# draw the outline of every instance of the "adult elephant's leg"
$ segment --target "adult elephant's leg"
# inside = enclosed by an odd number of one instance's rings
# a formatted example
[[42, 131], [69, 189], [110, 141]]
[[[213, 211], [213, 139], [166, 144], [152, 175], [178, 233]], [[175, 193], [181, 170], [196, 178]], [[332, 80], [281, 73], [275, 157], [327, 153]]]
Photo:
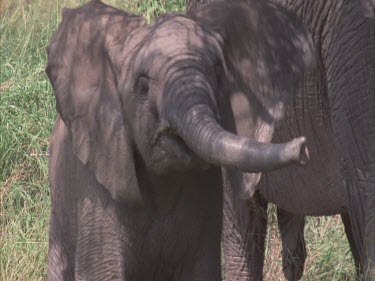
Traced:
[[341, 217], [343, 222], [347, 238], [348, 238], [349, 243], [350, 247], [354, 260], [356, 268], [357, 275], [359, 276], [361, 273], [363, 268], [361, 268], [360, 261], [360, 254], [355, 242], [354, 239], [352, 227], [348, 213], [341, 213]]
[[304, 233], [305, 217], [301, 215], [295, 215], [279, 208], [277, 208], [277, 212], [278, 224], [281, 236], [282, 242], [282, 257], [283, 271], [285, 276], [288, 281], [293, 281], [301, 279], [303, 273], [306, 256], [306, 251], [304, 237]]
[[265, 240], [267, 229], [267, 202], [261, 198], [259, 194], [255, 193], [254, 197], [250, 199], [244, 199], [239, 197], [238, 188], [241, 188], [241, 172], [232, 170], [224, 170], [224, 196], [223, 233], [222, 238], [225, 260], [225, 280], [232, 281], [239, 280], [243, 281], [254, 280], [263, 280], [263, 275], [264, 253]]
[[331, 111], [331, 121], [336, 143], [342, 156], [342, 165], [347, 194], [349, 215], [352, 226], [354, 240], [359, 251], [364, 269], [364, 276], [366, 280], [373, 280], [375, 276], [375, 147], [375, 118], [374, 114], [375, 102], [374, 96], [375, 90], [375, 20], [365, 19], [355, 1], [345, 1], [345, 5], [342, 7], [340, 23], [335, 29], [327, 48], [322, 51], [327, 63], [327, 72], [328, 88]]

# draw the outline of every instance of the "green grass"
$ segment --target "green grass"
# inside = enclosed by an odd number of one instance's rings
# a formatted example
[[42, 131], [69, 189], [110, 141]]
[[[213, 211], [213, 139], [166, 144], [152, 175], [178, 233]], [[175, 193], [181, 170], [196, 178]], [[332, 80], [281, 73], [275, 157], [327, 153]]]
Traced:
[[[0, 140], [0, 281], [19, 280], [44, 280], [46, 276], [46, 257], [48, 245], [48, 220], [50, 204], [47, 177], [48, 146], [49, 138], [56, 114], [54, 97], [50, 85], [44, 72], [46, 61], [46, 47], [52, 32], [56, 29], [59, 22], [62, 7], [75, 7], [87, 1], [76, 0], [0, 0], [0, 7]], [[354, 270], [348, 244], [345, 238], [342, 225], [338, 216], [328, 218], [310, 218], [307, 223], [306, 234], [309, 256], [304, 280], [354, 280]], [[106, 3], [142, 14], [149, 21], [159, 14], [168, 11], [184, 11], [184, 0], [166, 1], [107, 0]], [[275, 212], [270, 210], [270, 227], [265, 274], [267, 280], [283, 280], [281, 268], [280, 243], [275, 222]]]
[[[336, 215], [331, 217], [310, 217], [306, 218], [305, 235], [307, 257], [305, 267], [304, 275], [302, 279], [307, 281], [314, 280], [334, 281], [356, 280], [356, 276], [355, 272], [354, 263], [345, 234], [343, 225], [340, 216]], [[269, 224], [266, 245], [265, 279], [271, 281], [285, 280], [282, 271], [281, 241], [277, 225], [276, 209], [273, 204], [268, 211]]]

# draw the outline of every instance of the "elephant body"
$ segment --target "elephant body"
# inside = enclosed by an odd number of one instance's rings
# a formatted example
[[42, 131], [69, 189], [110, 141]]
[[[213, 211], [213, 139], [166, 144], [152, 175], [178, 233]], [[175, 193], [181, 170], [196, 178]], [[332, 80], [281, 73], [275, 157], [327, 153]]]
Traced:
[[[222, 225], [223, 183], [227, 169], [256, 173], [272, 170], [294, 164], [305, 165], [308, 158], [305, 137], [300, 137], [286, 143], [271, 144], [273, 126], [283, 113], [284, 106], [293, 95], [305, 69], [310, 66], [313, 56], [311, 40], [306, 30], [295, 16], [274, 5], [258, 3], [228, 5], [223, 3], [186, 16], [181, 14], [164, 14], [148, 25], [143, 18], [93, 0], [80, 8], [63, 10], [62, 22], [49, 43], [47, 73], [55, 93], [58, 116], [51, 139], [49, 170], [52, 203], [50, 220], [48, 266], [48, 280], [144, 280], [177, 281], [204, 280], [221, 281], [220, 241]], [[239, 116], [232, 111], [230, 104], [239, 99], [246, 99], [246, 108], [244, 124], [251, 132], [245, 136], [237, 136], [235, 120]], [[250, 11], [259, 15], [265, 13], [269, 15], [260, 26], [248, 15]], [[244, 26], [238, 26], [235, 32], [227, 27], [233, 26], [239, 17]], [[263, 72], [256, 72], [253, 68], [261, 68]], [[248, 36], [240, 36], [246, 29]]]
[[[291, 213], [307, 216], [313, 216], [332, 215], [347, 211], [347, 203], [344, 180], [340, 164], [340, 158], [337, 146], [334, 140], [334, 136], [329, 118], [328, 103], [327, 97], [322, 96], [317, 98], [313, 95], [318, 91], [312, 88], [316, 86], [316, 82], [313, 77], [311, 82], [306, 80], [303, 87], [306, 91], [299, 91], [293, 102], [287, 106], [285, 118], [276, 125], [273, 141], [278, 142], [295, 134], [302, 132], [306, 135], [311, 159], [308, 166], [303, 169], [297, 167], [294, 169], [284, 169], [270, 173], [264, 173], [257, 187], [262, 197], [275, 204], [280, 208]], [[281, 198], [289, 198], [285, 200]]]
[[[49, 280], [187, 280], [220, 280], [220, 241], [222, 198], [220, 169], [212, 167], [202, 171], [193, 171], [177, 177], [157, 181], [141, 174], [140, 188], [148, 202], [144, 208], [130, 208], [115, 202], [91, 172], [79, 160], [72, 152], [72, 145], [63, 121], [59, 118], [55, 125], [51, 147], [50, 169], [54, 171], [56, 167], [65, 167], [50, 174], [52, 204], [49, 257]], [[141, 167], [139, 173], [144, 173]]]
[[[375, 215], [375, 184], [374, 180], [375, 162], [374, 138], [375, 126], [374, 108], [375, 78], [375, 20], [364, 17], [355, 1], [316, 1], [315, 5], [307, 1], [279, 1], [279, 3], [295, 11], [302, 19], [312, 33], [316, 49], [319, 53], [318, 68], [314, 73], [307, 73], [304, 82], [304, 86], [298, 93], [285, 118], [276, 129], [273, 141], [279, 141], [298, 132], [307, 135], [311, 150], [311, 166], [302, 172], [299, 168], [273, 172], [265, 176], [259, 187], [262, 195], [282, 209], [298, 215], [328, 215], [341, 213], [347, 235], [359, 274], [363, 272], [365, 280], [375, 279], [375, 245], [374, 241], [375, 229], [374, 219]], [[289, 280], [297, 280], [303, 270], [303, 263], [297, 262], [299, 269], [294, 269], [297, 273], [287, 267], [293, 267], [292, 263], [284, 262], [284, 271]], [[290, 261], [293, 255], [303, 261], [306, 254], [285, 254], [291, 247], [286, 244], [283, 255]], [[288, 201], [280, 199], [284, 192], [297, 195]], [[283, 190], [281, 194], [275, 190]], [[296, 237], [297, 233], [289, 235]], [[299, 233], [304, 229], [300, 227]]]
[[[225, 180], [226, 186], [224, 194], [224, 227], [223, 234], [227, 276], [228, 280], [262, 280], [262, 272], [267, 219], [266, 215], [267, 201], [278, 205], [278, 220], [283, 243], [283, 269], [287, 280], [297, 280], [301, 278], [306, 254], [303, 236], [304, 216], [309, 215], [317, 216], [341, 213], [358, 272], [367, 280], [375, 279], [375, 220], [375, 152], [374, 148], [375, 138], [374, 96], [375, 90], [375, 42], [374, 1], [341, 0], [337, 1], [283, 0], [273, 0], [278, 4], [297, 14], [312, 34], [317, 64], [315, 70], [309, 70], [305, 75], [304, 81], [293, 101], [287, 105], [285, 118], [276, 124], [272, 142], [278, 142], [300, 134], [306, 135], [310, 149], [311, 161], [306, 169], [296, 167], [283, 169], [264, 174], [259, 183], [255, 197], [247, 201], [234, 190], [239, 188], [247, 192], [253, 188], [254, 182], [236, 171], [231, 171]], [[188, 7], [196, 6], [198, 1], [188, 1]], [[242, 110], [233, 107], [234, 112]]]

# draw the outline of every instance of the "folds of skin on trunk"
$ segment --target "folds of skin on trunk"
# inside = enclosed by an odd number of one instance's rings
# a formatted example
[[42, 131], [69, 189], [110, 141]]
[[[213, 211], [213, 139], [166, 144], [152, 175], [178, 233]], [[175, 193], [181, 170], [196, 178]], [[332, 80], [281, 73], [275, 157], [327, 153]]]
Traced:
[[172, 102], [177, 110], [168, 113], [167, 118], [171, 126], [185, 142], [189, 148], [202, 158], [210, 163], [228, 167], [234, 167], [246, 172], [255, 172], [268, 171], [295, 163], [306, 164], [308, 157], [308, 151], [305, 143], [306, 141], [304, 137], [297, 138], [287, 143], [277, 144], [262, 143], [246, 138], [238, 136], [227, 131], [218, 124], [214, 111], [215, 107], [214, 103], [210, 97], [214, 96], [210, 87], [206, 85], [203, 89], [199, 87], [189, 94], [176, 94], [172, 96], [180, 98]]

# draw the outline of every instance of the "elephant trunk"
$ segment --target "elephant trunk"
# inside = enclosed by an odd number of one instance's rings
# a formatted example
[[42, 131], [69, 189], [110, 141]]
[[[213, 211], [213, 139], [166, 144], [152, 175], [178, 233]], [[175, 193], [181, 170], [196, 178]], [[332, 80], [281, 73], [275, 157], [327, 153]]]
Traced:
[[188, 147], [200, 157], [210, 163], [218, 165], [237, 168], [243, 171], [254, 172], [268, 171], [295, 163], [305, 164], [309, 158], [305, 138], [301, 137], [286, 143], [278, 144], [262, 143], [246, 138], [238, 136], [227, 131], [218, 124], [214, 111], [216, 108], [211, 87], [203, 79], [195, 87], [187, 86], [190, 90], [183, 87], [178, 90], [184, 92], [180, 94], [175, 92], [171, 98], [176, 109], [168, 112], [167, 119], [171, 126], [179, 135], [184, 141]]

